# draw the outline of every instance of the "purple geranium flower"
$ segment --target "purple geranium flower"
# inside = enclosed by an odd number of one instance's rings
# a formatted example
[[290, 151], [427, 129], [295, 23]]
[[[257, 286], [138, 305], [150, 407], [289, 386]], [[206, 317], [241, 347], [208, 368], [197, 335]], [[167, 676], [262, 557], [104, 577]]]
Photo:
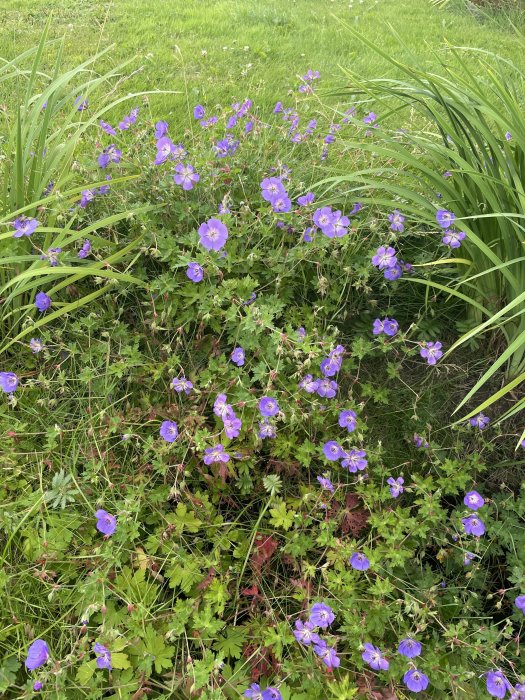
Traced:
[[272, 177], [264, 179], [261, 183], [261, 194], [263, 199], [270, 202], [277, 196], [282, 195], [287, 196], [286, 190], [280, 178]]
[[306, 206], [313, 203], [315, 199], [315, 194], [309, 191], [306, 195], [302, 196], [297, 199], [297, 202], [299, 206]]
[[366, 556], [360, 552], [355, 552], [350, 556], [349, 562], [353, 569], [360, 571], [366, 571], [370, 566], [370, 562]]
[[405, 673], [403, 677], [403, 681], [409, 690], [413, 692], [420, 692], [425, 690], [429, 684], [429, 680], [427, 676], [422, 672], [417, 669], [411, 669]]
[[15, 373], [11, 372], [0, 372], [0, 387], [4, 393], [11, 393], [15, 391], [18, 385], [19, 381], [18, 377]]
[[315, 603], [312, 607], [310, 612], [309, 621], [312, 625], [322, 628], [326, 628], [335, 620], [335, 615], [330, 607], [323, 603]]
[[99, 122], [100, 126], [105, 133], [112, 136], [116, 136], [118, 134], [117, 133], [113, 127], [108, 123], [101, 119]]
[[322, 661], [329, 669], [336, 668], [340, 666], [340, 660], [337, 655], [336, 650], [332, 647], [328, 647], [325, 640], [320, 639], [318, 643], [314, 645], [314, 651], [317, 655]]
[[205, 113], [204, 107], [199, 104], [195, 106], [193, 113], [195, 119], [198, 120], [202, 119], [204, 117]]
[[86, 99], [84, 100], [82, 96], [78, 96], [74, 101], [75, 106], [77, 107], [77, 111], [83, 111], [87, 109], [88, 107], [88, 100]]
[[167, 442], [171, 443], [175, 441], [179, 434], [178, 427], [176, 422], [168, 421], [163, 421], [160, 427], [160, 436]]
[[239, 436], [242, 425], [242, 421], [233, 414], [226, 417], [223, 422], [225, 433], [227, 438], [231, 439], [235, 438]]
[[34, 304], [37, 309], [42, 313], [46, 311], [50, 308], [52, 303], [51, 299], [48, 295], [43, 292], [38, 292], [36, 295]]
[[25, 665], [28, 670], [34, 670], [40, 667], [46, 663], [50, 655], [47, 643], [41, 639], [37, 639], [32, 643], [28, 649]]
[[177, 377], [172, 380], [172, 385], [175, 391], [179, 393], [184, 391], [188, 396], [193, 388], [193, 384], [190, 380], [186, 379], [184, 375], [180, 376], [182, 377]]
[[30, 219], [23, 216], [16, 218], [12, 225], [15, 231], [12, 237], [19, 238], [25, 235], [27, 237], [31, 236], [39, 225], [38, 219], [32, 218]]
[[39, 681], [35, 681], [33, 685], [33, 690], [36, 692], [40, 691], [43, 687], [43, 682]]
[[193, 189], [195, 183], [199, 182], [200, 176], [195, 170], [193, 166], [189, 164], [178, 163], [175, 167], [175, 173], [173, 177], [175, 183], [182, 186], [184, 190], [189, 190]]
[[219, 462], [227, 463], [230, 459], [230, 455], [224, 451], [224, 448], [222, 444], [217, 444], [216, 446], [209, 448], [205, 449], [205, 455], [203, 459], [205, 464], [209, 465], [213, 463], [221, 463]]
[[472, 418], [471, 418], [469, 422], [472, 427], [476, 427], [480, 430], [483, 430], [487, 428], [490, 422], [490, 418], [481, 412]]
[[422, 650], [422, 646], [421, 643], [409, 637], [403, 639], [400, 643], [398, 647], [398, 653], [408, 658], [414, 658], [420, 655]]
[[252, 700], [263, 700], [263, 695], [259, 684], [253, 683], [248, 689], [244, 691], [243, 695], [248, 698]]
[[264, 396], [259, 402], [258, 408], [261, 414], [265, 417], [272, 417], [276, 415], [279, 411], [279, 406], [276, 400], [268, 396]]
[[398, 322], [394, 319], [384, 318], [383, 320], [375, 319], [373, 323], [373, 335], [385, 334], [390, 337], [394, 336], [398, 332], [399, 326]]
[[155, 165], [159, 165], [165, 162], [169, 157], [174, 155], [176, 147], [169, 137], [165, 136], [159, 138], [156, 144], [157, 149], [157, 153], [154, 162]]
[[414, 445], [418, 448], [428, 449], [429, 445], [428, 441], [423, 437], [416, 433], [414, 433], [413, 438]]
[[158, 140], [165, 136], [167, 134], [168, 128], [168, 124], [166, 121], [160, 120], [155, 125], [155, 138]]
[[404, 232], [404, 224], [405, 218], [397, 209], [387, 216], [390, 223], [390, 230], [397, 232]]
[[462, 521], [464, 528], [466, 534], [471, 534], [475, 536], [482, 536], [485, 532], [485, 527], [483, 521], [475, 515], [472, 515], [462, 519]]
[[403, 269], [399, 263], [396, 263], [393, 267], [389, 267], [384, 270], [383, 274], [384, 278], [390, 281], [395, 281], [401, 277], [403, 273]]
[[273, 687], [267, 687], [262, 693], [262, 700], [282, 700], [282, 695], [279, 690]]
[[227, 228], [219, 219], [212, 218], [200, 225], [198, 232], [201, 245], [208, 250], [213, 250], [218, 251], [224, 246], [228, 237], [228, 232]]
[[336, 394], [338, 387], [337, 382], [328, 378], [324, 378], [326, 379], [319, 380], [317, 391], [318, 395], [324, 398], [334, 398]]
[[111, 661], [111, 654], [109, 650], [105, 646], [98, 642], [95, 642], [93, 649], [94, 653], [97, 655], [96, 664], [99, 669], [103, 669], [112, 670]]
[[111, 536], [115, 531], [117, 526], [117, 522], [116, 517], [110, 514], [106, 510], [100, 509], [95, 512], [95, 517], [97, 518], [96, 529], [100, 532], [107, 536]]
[[264, 439], [268, 438], [272, 439], [276, 437], [276, 428], [267, 418], [262, 421], [258, 422], [259, 429], [258, 434], [259, 438]]
[[272, 208], [275, 213], [287, 213], [291, 211], [292, 205], [290, 198], [285, 193], [275, 195], [270, 201]]
[[392, 497], [397, 498], [404, 490], [404, 486], [403, 488], [404, 481], [403, 477], [399, 477], [395, 480], [392, 476], [387, 479], [387, 484], [389, 484], [389, 489]]
[[375, 123], [377, 119], [377, 115], [373, 112], [371, 112], [363, 118], [363, 123], [368, 125], [372, 125], [376, 127], [377, 129], [377, 125]]
[[515, 606], [525, 615], [525, 595], [523, 594], [518, 596], [517, 596], [514, 601]]
[[347, 469], [351, 472], [354, 473], [359, 470], [360, 471], [364, 470], [368, 464], [366, 457], [366, 450], [357, 450], [353, 449], [343, 455], [344, 457], [341, 463], [342, 467]]
[[384, 658], [380, 649], [374, 646], [370, 643], [364, 643], [364, 651], [362, 654], [362, 658], [372, 669], [377, 670], [388, 670], [389, 666], [389, 662]]
[[441, 358], [443, 354], [442, 349], [441, 351], [442, 346], [441, 342], [427, 342], [420, 348], [420, 356], [426, 359], [429, 365], [436, 365], [437, 360]]
[[204, 275], [202, 266], [195, 262], [189, 262], [186, 272], [187, 277], [194, 283], [198, 283], [202, 281]]
[[357, 417], [356, 413], [352, 410], [344, 410], [340, 412], [339, 417], [338, 423], [340, 427], [347, 427], [348, 432], [352, 432], [356, 429], [357, 421]]
[[29, 344], [29, 346], [31, 350], [34, 354], [36, 354], [44, 350], [45, 346], [43, 342], [40, 338], [31, 338]]
[[444, 209], [439, 209], [436, 214], [436, 221], [442, 228], [447, 229], [451, 228], [456, 218], [455, 214], [449, 211]]
[[85, 209], [89, 203], [95, 198], [96, 194], [96, 189], [92, 190], [93, 189], [85, 189], [87, 190], [82, 190], [81, 194], [80, 207]]
[[484, 498], [476, 491], [470, 491], [465, 495], [464, 500], [465, 505], [472, 510], [477, 510], [483, 506], [485, 502]]
[[372, 258], [372, 264], [380, 270], [384, 270], [390, 268], [394, 268], [397, 262], [396, 252], [394, 248], [382, 246], [377, 249], [376, 254]]
[[219, 417], [223, 420], [229, 416], [233, 416], [235, 415], [232, 408], [230, 404], [227, 403], [227, 398], [226, 394], [218, 394], [214, 402], [213, 413]]
[[320, 228], [324, 235], [328, 237], [334, 237], [335, 232], [333, 224], [334, 219], [334, 215], [330, 206], [325, 207], [319, 208], [314, 212], [313, 218], [313, 222]]
[[232, 351], [231, 356], [231, 361], [239, 367], [244, 365], [245, 361], [245, 352], [242, 347], [238, 346]]
[[466, 238], [466, 233], [462, 231], [458, 231], [451, 229], [447, 229], [444, 233], [442, 240], [442, 243], [448, 246], [452, 249], [458, 249], [461, 245], [461, 241]]
[[323, 452], [326, 458], [331, 461], [337, 461], [342, 457], [344, 453], [340, 445], [335, 441], [327, 441], [323, 446]]
[[334, 237], [339, 238], [345, 236], [348, 232], [348, 226], [350, 225], [350, 221], [348, 217], [344, 216], [341, 211], [338, 210], [333, 213], [331, 226], [329, 228], [331, 233], [332, 229], [333, 231], [330, 236], [327, 232], [326, 236], [330, 237]]
[[317, 476], [317, 479], [322, 488], [329, 491], [329, 492], [334, 493], [335, 490], [333, 485], [329, 478], [321, 476]]
[[117, 164], [120, 162], [122, 155], [122, 151], [117, 148], [115, 144], [111, 144], [106, 148], [101, 153], [98, 158], [98, 163], [99, 167], [104, 168], [108, 166], [111, 161]]
[[486, 687], [489, 694], [494, 697], [499, 698], [504, 698], [507, 692], [511, 687], [509, 683], [501, 671], [497, 670], [488, 672], [486, 676]]
[[296, 620], [295, 625], [295, 629], [293, 633], [296, 640], [301, 643], [308, 646], [313, 643], [316, 644], [320, 641], [319, 635], [314, 632], [315, 626], [312, 622], [308, 621], [304, 622], [304, 623], [300, 620]]

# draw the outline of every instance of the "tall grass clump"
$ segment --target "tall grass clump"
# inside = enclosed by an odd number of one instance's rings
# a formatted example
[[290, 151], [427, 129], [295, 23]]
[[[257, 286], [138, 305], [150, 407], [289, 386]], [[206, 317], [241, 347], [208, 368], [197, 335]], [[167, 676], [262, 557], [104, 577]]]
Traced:
[[[427, 284], [431, 289], [464, 301], [467, 313], [466, 332], [450, 347], [450, 352], [474, 338], [496, 337], [500, 350], [497, 358], [464, 397], [458, 409], [484, 389], [483, 401], [469, 413], [468, 417], [515, 391], [525, 378], [525, 251], [524, 246], [525, 116], [521, 89], [525, 76], [514, 63], [486, 51], [471, 49], [451, 49], [448, 62], [441, 61], [439, 73], [424, 70], [415, 60], [404, 64], [349, 28], [369, 49], [383, 58], [395, 68], [397, 77], [362, 80], [348, 70], [349, 85], [344, 92], [374, 100], [381, 117], [374, 139], [367, 143], [351, 144], [373, 154], [371, 168], [336, 177], [338, 183], [352, 184], [352, 190], [373, 191], [375, 201], [391, 201], [413, 219], [415, 225], [426, 232], [425, 241], [429, 239], [429, 227], [436, 229], [436, 211], [447, 210], [455, 215], [455, 227], [467, 234], [459, 255], [425, 264], [435, 273], [425, 279], [410, 276], [405, 279]], [[499, 369], [505, 371], [506, 383], [487, 398], [487, 383]], [[519, 397], [503, 415], [509, 418], [525, 406], [524, 397]], [[475, 55], [479, 70], [474, 72], [466, 58]], [[413, 125], [407, 129], [397, 128], [408, 123]]]

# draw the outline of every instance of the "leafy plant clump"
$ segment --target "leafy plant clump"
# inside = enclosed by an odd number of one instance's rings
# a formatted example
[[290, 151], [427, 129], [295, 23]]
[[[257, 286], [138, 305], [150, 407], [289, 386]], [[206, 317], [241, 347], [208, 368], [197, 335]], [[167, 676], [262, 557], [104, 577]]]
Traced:
[[[150, 115], [147, 97], [123, 115], [117, 103], [102, 117], [84, 97], [75, 105], [87, 133], [75, 158], [74, 178], [80, 197], [25, 198], [22, 212], [4, 199], [2, 217], [10, 225], [3, 238], [16, 248], [16, 256], [0, 260], [6, 285], [14, 278], [20, 294], [4, 298], [0, 430], [4, 440], [0, 515], [3, 589], [0, 690], [6, 698], [25, 698], [37, 692], [48, 698], [175, 698], [285, 700], [407, 697], [412, 693], [467, 698], [510, 691], [519, 699], [525, 680], [519, 666], [519, 632], [525, 606], [523, 565], [525, 496], [512, 440], [480, 413], [468, 423], [450, 427], [450, 414], [462, 394], [468, 371], [442, 359], [454, 339], [449, 307], [431, 304], [404, 280], [415, 275], [413, 258], [430, 253], [396, 200], [373, 202], [373, 189], [364, 187], [357, 202], [329, 180], [337, 170], [364, 168], [366, 145], [377, 139], [377, 117], [347, 104], [326, 105], [317, 97], [322, 76], [309, 69], [271, 114], [262, 113], [248, 97], [217, 109], [198, 104], [186, 125], [174, 125]], [[69, 221], [69, 239], [55, 222]], [[348, 151], [350, 139], [363, 146]]]

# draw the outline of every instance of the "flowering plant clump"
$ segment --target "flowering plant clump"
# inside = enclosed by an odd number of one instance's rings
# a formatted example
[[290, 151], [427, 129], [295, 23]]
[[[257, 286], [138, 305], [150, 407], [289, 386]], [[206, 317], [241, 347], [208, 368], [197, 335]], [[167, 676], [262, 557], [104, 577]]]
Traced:
[[[452, 340], [448, 320], [436, 309], [426, 317], [422, 297], [401, 292], [403, 280], [416, 274], [412, 220], [396, 200], [383, 211], [318, 184], [310, 174], [348, 165], [344, 135], [370, 140], [382, 129], [380, 116], [345, 104], [324, 110], [316, 103], [320, 72], [308, 68], [293, 92], [266, 112], [248, 97], [212, 110], [203, 95], [190, 114], [191, 126], [153, 117], [136, 107], [95, 120], [97, 131], [77, 169], [86, 178], [73, 201], [54, 200], [35, 212], [9, 218], [9, 240], [50, 274], [36, 276], [16, 352], [3, 353], [0, 377], [5, 474], [0, 522], [6, 537], [4, 584], [17, 590], [4, 609], [3, 647], [16, 650], [2, 661], [0, 680], [6, 693], [50, 692], [59, 697], [187, 697], [270, 700], [422, 693], [440, 697], [521, 692], [517, 641], [525, 607], [523, 512], [525, 495], [506, 475], [491, 476], [508, 441], [483, 413], [451, 428], [449, 393], [464, 371], [443, 356]], [[441, 209], [435, 221], [451, 249], [462, 241], [453, 212]], [[74, 212], [77, 229], [74, 239], [52, 239], [53, 222]], [[82, 95], [71, 104], [80, 120], [94, 110], [95, 97]], [[53, 283], [56, 271], [74, 265], [76, 273], [67, 285]], [[141, 206], [132, 214], [113, 219], [129, 198]], [[119, 190], [119, 177], [133, 169], [137, 180]], [[93, 303], [79, 309], [73, 300], [81, 293]], [[89, 264], [97, 273], [88, 280], [81, 273]], [[92, 171], [104, 173], [100, 182], [86, 179]], [[115, 248], [125, 252], [111, 271]]]

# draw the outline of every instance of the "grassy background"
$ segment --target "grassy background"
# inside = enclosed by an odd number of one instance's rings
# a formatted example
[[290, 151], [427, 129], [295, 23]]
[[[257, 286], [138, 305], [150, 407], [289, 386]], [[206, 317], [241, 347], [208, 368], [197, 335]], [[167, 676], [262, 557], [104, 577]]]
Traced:
[[[353, 25], [388, 51], [395, 53], [413, 51], [426, 67], [436, 63], [435, 52], [445, 53], [447, 43], [495, 50], [524, 64], [525, 59], [516, 52], [516, 39], [501, 20], [494, 22], [464, 10], [459, 0], [443, 9], [432, 6], [429, 0], [239, 0], [116, 0], [0, 0], [2, 27], [0, 34], [0, 56], [10, 58], [35, 43], [48, 16], [52, 13], [52, 36], [65, 38], [65, 59], [69, 66], [81, 61], [98, 49], [114, 43], [115, 47], [107, 60], [118, 62], [135, 57], [133, 68], [141, 70], [127, 84], [129, 91], [157, 89], [182, 90], [189, 100], [171, 97], [155, 98], [155, 117], [179, 116], [186, 119], [186, 111], [199, 100], [211, 107], [216, 103], [250, 96], [256, 104], [266, 107], [299, 82], [297, 78], [309, 68], [321, 70], [324, 88], [342, 85], [341, 67], [350, 67], [368, 77], [382, 75], [390, 69], [355, 41], [335, 17]], [[0, 86], [1, 101], [9, 100], [8, 88]], [[400, 46], [395, 33], [399, 34], [406, 47]]]

